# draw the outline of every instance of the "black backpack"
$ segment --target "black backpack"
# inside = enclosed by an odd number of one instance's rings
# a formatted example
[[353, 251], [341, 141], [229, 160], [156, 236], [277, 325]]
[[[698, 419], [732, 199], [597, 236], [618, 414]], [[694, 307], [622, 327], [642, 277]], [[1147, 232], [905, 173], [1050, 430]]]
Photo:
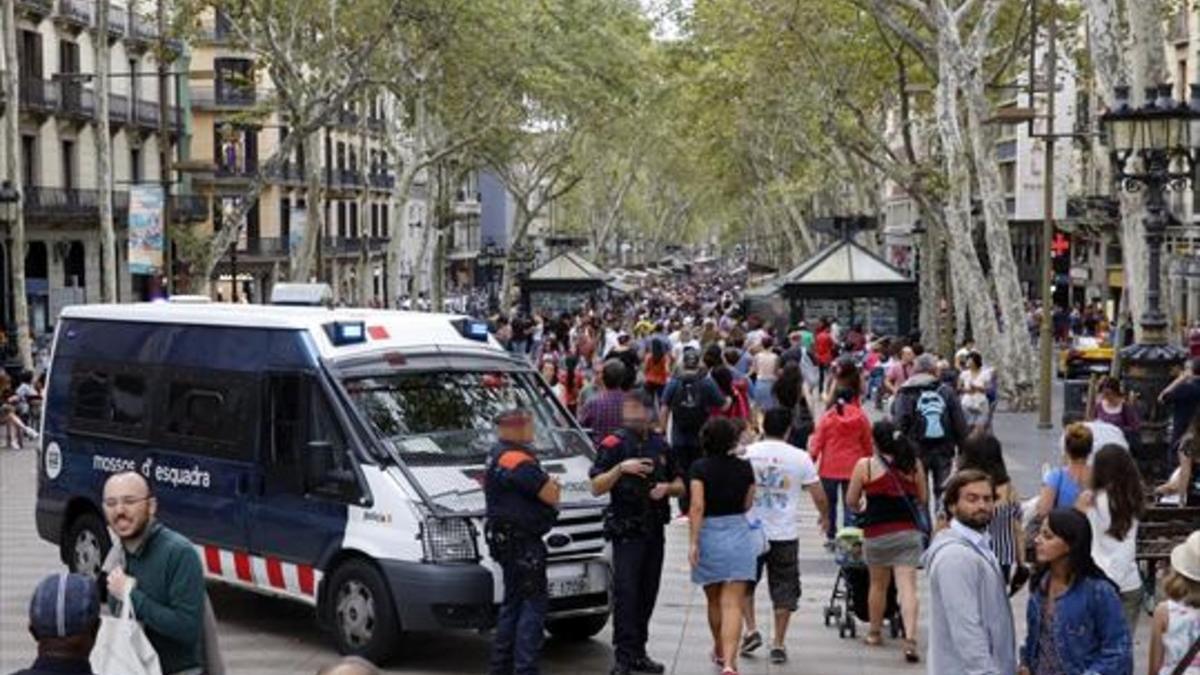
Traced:
[[709, 412], [706, 408], [702, 399], [700, 375], [692, 375], [679, 379], [679, 388], [675, 391], [670, 403], [672, 423], [676, 432], [691, 436], [697, 435], [708, 418]]

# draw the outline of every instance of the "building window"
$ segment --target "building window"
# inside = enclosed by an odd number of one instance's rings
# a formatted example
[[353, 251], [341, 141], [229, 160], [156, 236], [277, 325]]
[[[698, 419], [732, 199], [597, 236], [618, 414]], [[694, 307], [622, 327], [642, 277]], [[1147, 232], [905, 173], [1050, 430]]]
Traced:
[[255, 88], [253, 63], [250, 59], [238, 58], [219, 58], [214, 60], [214, 72], [216, 84], [216, 102], [220, 104], [246, 104], [255, 102]]
[[358, 204], [352, 201], [349, 205], [349, 220], [350, 238], [357, 238], [359, 230], [358, 211]]
[[384, 238], [388, 237], [389, 223], [389, 205], [385, 203], [380, 205], [381, 218], [380, 236]]
[[338, 236], [343, 238], [346, 237], [347, 232], [346, 225], [346, 211], [344, 202], [339, 201], [337, 205], [337, 230]]
[[37, 154], [37, 137], [33, 135], [22, 135], [21, 140], [21, 148], [22, 152], [21, 161], [22, 180], [24, 186], [35, 186], [39, 183], [36, 179], [36, 167], [38, 159]]
[[138, 147], [132, 147], [130, 150], [130, 179], [132, 183], [139, 183], [143, 181], [142, 162], [142, 150]]
[[281, 243], [285, 249], [289, 245], [291, 226], [291, 203], [289, 199], [285, 197], [280, 200], [280, 235]]
[[73, 190], [76, 184], [76, 171], [75, 142], [72, 140], [62, 140], [61, 145], [62, 171], [63, 172], [62, 181], [63, 187], [67, 190]]

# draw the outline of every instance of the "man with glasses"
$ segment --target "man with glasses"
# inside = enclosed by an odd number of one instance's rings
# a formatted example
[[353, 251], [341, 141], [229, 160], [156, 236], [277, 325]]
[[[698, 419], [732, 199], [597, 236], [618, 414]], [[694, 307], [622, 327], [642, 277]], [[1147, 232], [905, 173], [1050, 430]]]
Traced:
[[[159, 657], [164, 675], [199, 675], [202, 671], [202, 635], [205, 592], [203, 571], [199, 557], [190, 541], [155, 519], [157, 503], [147, 479], [135, 471], [113, 474], [105, 483], [103, 504], [108, 525], [119, 538], [123, 563], [107, 571], [106, 584], [111, 601], [132, 602], [134, 611]], [[131, 580], [137, 580], [131, 591]]]

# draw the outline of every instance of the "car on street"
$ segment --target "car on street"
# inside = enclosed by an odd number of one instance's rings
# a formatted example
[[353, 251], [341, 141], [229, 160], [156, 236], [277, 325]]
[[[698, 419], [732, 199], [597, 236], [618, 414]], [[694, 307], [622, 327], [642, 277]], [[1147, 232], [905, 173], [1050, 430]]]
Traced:
[[1114, 349], [1111, 344], [1098, 338], [1090, 336], [1073, 336], [1067, 346], [1060, 350], [1058, 366], [1058, 377], [1069, 379], [1086, 378], [1093, 374], [1104, 375], [1109, 374], [1114, 353]]

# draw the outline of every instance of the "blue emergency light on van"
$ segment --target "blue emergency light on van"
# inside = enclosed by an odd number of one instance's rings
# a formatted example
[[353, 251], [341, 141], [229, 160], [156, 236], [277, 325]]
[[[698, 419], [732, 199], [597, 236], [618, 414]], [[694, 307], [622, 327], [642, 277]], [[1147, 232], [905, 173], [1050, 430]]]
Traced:
[[463, 318], [452, 322], [460, 333], [464, 338], [483, 342], [487, 342], [489, 334], [488, 325], [486, 321], [473, 319]]
[[334, 346], [343, 346], [362, 343], [366, 341], [366, 331], [364, 322], [352, 322], [338, 321], [325, 324], [324, 328]]
[[[521, 407], [551, 424], [539, 424], [534, 450], [563, 484], [562, 515], [547, 537], [548, 632], [567, 639], [592, 637], [606, 626], [611, 600], [611, 571], [602, 526], [607, 498], [592, 496], [588, 476], [594, 453], [588, 438], [530, 365], [490, 341], [485, 321], [454, 315], [303, 306], [297, 293], [292, 306], [154, 303], [70, 306], [59, 315], [44, 403], [35, 518], [40, 538], [58, 545], [61, 560], [75, 572], [97, 573], [111, 546], [101, 502], [103, 483], [113, 472], [136, 471], [153, 485], [158, 518], [192, 542], [208, 580], [316, 607], [317, 622], [329, 629], [339, 650], [380, 663], [398, 655], [402, 632], [491, 628], [504, 593], [503, 577], [483, 538], [485, 503], [481, 482], [499, 413]], [[350, 597], [356, 611], [343, 611]]]

